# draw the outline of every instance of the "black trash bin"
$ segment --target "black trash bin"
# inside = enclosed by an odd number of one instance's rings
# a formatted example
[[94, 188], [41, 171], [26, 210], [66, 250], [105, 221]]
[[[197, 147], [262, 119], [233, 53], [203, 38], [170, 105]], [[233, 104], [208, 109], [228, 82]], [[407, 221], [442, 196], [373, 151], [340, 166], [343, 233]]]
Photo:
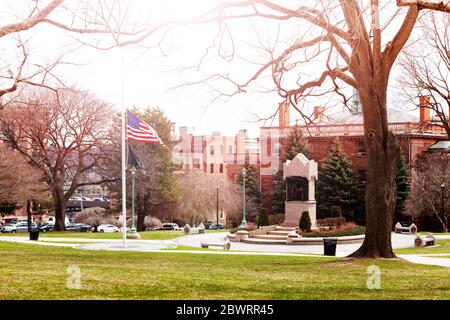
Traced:
[[39, 230], [37, 229], [33, 229], [29, 232], [30, 238], [30, 240], [37, 241], [39, 238]]
[[323, 238], [324, 244], [324, 255], [327, 256], [335, 256], [336, 254], [337, 238]]

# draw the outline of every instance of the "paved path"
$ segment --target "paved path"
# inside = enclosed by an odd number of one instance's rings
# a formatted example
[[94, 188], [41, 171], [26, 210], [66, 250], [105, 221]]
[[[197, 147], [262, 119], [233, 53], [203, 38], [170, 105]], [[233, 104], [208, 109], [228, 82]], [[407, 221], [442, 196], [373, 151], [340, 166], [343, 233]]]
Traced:
[[[406, 260], [410, 262], [418, 264], [433, 265], [437, 266], [448, 267], [450, 268], [450, 257], [446, 258], [436, 258], [439, 257], [438, 255], [423, 255], [409, 254], [407, 255], [398, 255], [398, 257]], [[450, 254], [447, 255], [443, 254], [441, 256], [450, 256]]]
[[[217, 242], [225, 240], [227, 233], [223, 232], [219, 233], [214, 233], [190, 235], [184, 236], [170, 240], [127, 240], [128, 245], [125, 249], [122, 245], [122, 239], [98, 239], [76, 238], [40, 238], [44, 241], [30, 241], [27, 236], [0, 236], [0, 241], [5, 241], [29, 244], [70, 247], [85, 250], [101, 250], [151, 252], [180, 253], [209, 254], [226, 254], [237, 255], [241, 254], [254, 255], [291, 256], [306, 256], [323, 257], [323, 245], [265, 245], [236, 242], [231, 243], [231, 251], [215, 251], [195, 250], [195, 248], [201, 248], [201, 241], [206, 241]], [[450, 258], [441, 258], [441, 256], [450, 256], [450, 254], [417, 254], [399, 255], [399, 257], [413, 263], [450, 267]], [[393, 249], [402, 248], [413, 247], [415, 235], [398, 234], [392, 233], [392, 239]], [[345, 257], [359, 248], [360, 244], [338, 244], [336, 254], [337, 257]], [[178, 246], [189, 246], [194, 248], [191, 250], [166, 250]], [[450, 239], [450, 235], [437, 235], [436, 239]]]
[[[269, 245], [253, 244], [238, 242], [231, 242], [231, 250], [236, 251], [270, 252], [287, 253], [294, 253], [323, 255], [324, 251], [323, 245]], [[226, 232], [220, 233], [198, 234], [185, 236], [171, 240], [171, 242], [177, 245], [200, 248], [202, 241], [207, 241], [217, 242], [225, 240], [227, 234]], [[394, 249], [401, 248], [413, 247], [415, 235], [399, 234], [392, 233], [392, 243]], [[337, 244], [336, 256], [340, 257], [344, 257], [349, 255], [355, 251], [361, 246], [360, 242], [355, 244]]]

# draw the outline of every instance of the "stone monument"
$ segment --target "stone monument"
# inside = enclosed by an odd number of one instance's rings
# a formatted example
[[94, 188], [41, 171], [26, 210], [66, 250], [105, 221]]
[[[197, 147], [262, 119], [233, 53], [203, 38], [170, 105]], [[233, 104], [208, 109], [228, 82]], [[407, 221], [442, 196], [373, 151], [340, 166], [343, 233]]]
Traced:
[[286, 182], [285, 221], [282, 225], [288, 227], [298, 227], [301, 215], [303, 211], [308, 211], [311, 221], [312, 228], [316, 227], [316, 212], [315, 189], [315, 182], [318, 176], [318, 168], [317, 163], [313, 160], [308, 160], [303, 154], [299, 153], [292, 161], [288, 160], [283, 165], [283, 177]]

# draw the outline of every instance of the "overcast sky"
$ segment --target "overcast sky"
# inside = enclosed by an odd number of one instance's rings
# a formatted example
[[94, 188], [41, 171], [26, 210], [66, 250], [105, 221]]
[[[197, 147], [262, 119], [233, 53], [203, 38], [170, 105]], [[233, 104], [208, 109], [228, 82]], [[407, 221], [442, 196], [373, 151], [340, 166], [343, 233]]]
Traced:
[[[32, 31], [22, 34], [23, 39], [29, 40], [28, 46], [34, 62], [50, 61], [63, 53], [66, 61], [83, 64], [79, 66], [62, 66], [57, 70], [68, 83], [76, 83], [79, 87], [90, 89], [102, 98], [120, 107], [122, 98], [121, 89], [124, 83], [124, 100], [126, 106], [157, 106], [163, 109], [168, 117], [178, 126], [187, 126], [197, 134], [209, 134], [213, 131], [219, 131], [227, 135], [233, 135], [240, 129], [248, 129], [251, 136], [257, 136], [261, 125], [270, 125], [271, 121], [277, 123], [277, 118], [264, 122], [256, 122], [258, 117], [267, 117], [275, 112], [281, 99], [275, 92], [263, 93], [256, 92], [264, 89], [264, 80], [246, 94], [240, 94], [227, 101], [212, 101], [216, 94], [209, 87], [196, 85], [175, 89], [190, 79], [188, 71], [182, 74], [173, 71], [181, 67], [191, 66], [198, 63], [217, 32], [217, 26], [212, 24], [181, 28], [169, 34], [162, 45], [162, 51], [158, 49], [147, 50], [141, 46], [103, 51], [85, 48], [75, 50], [74, 40], [67, 37], [67, 34], [49, 26], [42, 25]], [[262, 62], [264, 57], [250, 46], [259, 44], [254, 32], [255, 28], [268, 42], [277, 30], [271, 25], [255, 23], [251, 25], [247, 20], [233, 23], [231, 32], [235, 35], [235, 41], [249, 52], [245, 58], [251, 60], [250, 63], [241, 61], [221, 67], [220, 60], [205, 60], [200, 74], [208, 74], [209, 65], [213, 65], [214, 69], [226, 73], [242, 74], [242, 80], [257, 68], [252, 62]], [[215, 1], [192, 1], [172, 0], [170, 1], [137, 1], [136, 20], [148, 16], [167, 16], [181, 18], [192, 17]], [[22, 15], [27, 5], [33, 1], [21, 0], [17, 1], [5, 0], [0, 3], [0, 18], [3, 24], [9, 20], [14, 21], [14, 15]], [[4, 43], [13, 47], [15, 38], [3, 39], [2, 55], [8, 50]], [[315, 105], [327, 103], [327, 99], [309, 101], [310, 109]], [[289, 32], [291, 27], [296, 27], [283, 24], [284, 31]], [[299, 116], [291, 112], [292, 122]], [[391, 104], [400, 103], [391, 96]], [[124, 57], [123, 69], [120, 56]], [[169, 55], [164, 58], [161, 53]]]

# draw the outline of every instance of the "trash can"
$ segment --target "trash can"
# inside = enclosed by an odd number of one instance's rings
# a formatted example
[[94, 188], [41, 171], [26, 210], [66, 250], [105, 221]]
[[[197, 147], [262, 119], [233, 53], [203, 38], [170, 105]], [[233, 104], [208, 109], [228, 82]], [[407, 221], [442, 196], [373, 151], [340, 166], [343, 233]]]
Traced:
[[39, 230], [37, 229], [33, 229], [29, 232], [30, 236], [30, 240], [37, 241], [39, 238]]
[[335, 256], [336, 254], [337, 238], [323, 238], [324, 244], [324, 255], [327, 256]]

